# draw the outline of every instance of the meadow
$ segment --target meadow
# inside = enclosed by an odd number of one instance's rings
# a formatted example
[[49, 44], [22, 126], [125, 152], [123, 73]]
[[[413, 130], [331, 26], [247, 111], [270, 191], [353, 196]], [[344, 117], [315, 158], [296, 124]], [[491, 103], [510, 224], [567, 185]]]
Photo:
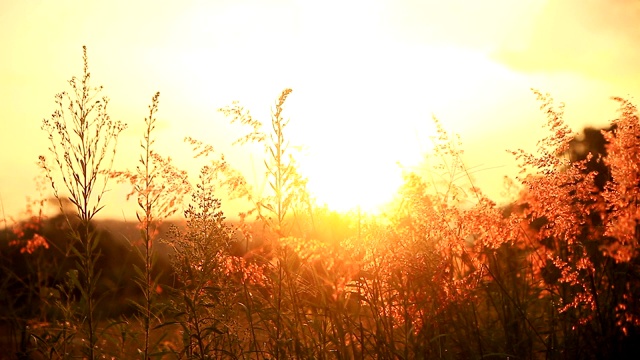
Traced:
[[[93, 86], [85, 47], [83, 74], [69, 81], [69, 90], [56, 96], [56, 111], [42, 123], [42, 138], [50, 141], [50, 151], [38, 159], [42, 171], [41, 194], [52, 191], [61, 214], [47, 218], [42, 210], [49, 198], [44, 195], [28, 204], [29, 218], [7, 223], [0, 242], [0, 324], [0, 359], [631, 359], [640, 357], [640, 210], [640, 125], [635, 104], [618, 97], [619, 111], [607, 129], [587, 129], [577, 134], [563, 122], [564, 106], [543, 93], [534, 90], [548, 134], [533, 153], [516, 149], [511, 152], [522, 173], [515, 179], [505, 179], [505, 190], [514, 196], [510, 204], [497, 204], [482, 193], [462, 159], [462, 140], [446, 132], [445, 122], [434, 119], [437, 129], [433, 153], [425, 154], [425, 168], [405, 174], [403, 186], [381, 214], [358, 212], [341, 213], [319, 205], [307, 189], [307, 180], [298, 170], [295, 150], [290, 144], [283, 110], [291, 89], [285, 89], [276, 100], [268, 123], [261, 122], [238, 102], [219, 110], [232, 122], [248, 129], [236, 146], [263, 146], [262, 170], [269, 191], [259, 194], [241, 171], [210, 145], [191, 137], [184, 140], [205, 163], [198, 174], [189, 174], [153, 143], [161, 94], [153, 93], [140, 142], [139, 165], [134, 169], [114, 169], [113, 162], [118, 155], [118, 138], [127, 126], [110, 118], [102, 88]], [[97, 221], [106, 191], [117, 182], [130, 185], [130, 196], [138, 205], [136, 226], [126, 228]], [[248, 205], [237, 221], [228, 221], [220, 198], [240, 199]]]

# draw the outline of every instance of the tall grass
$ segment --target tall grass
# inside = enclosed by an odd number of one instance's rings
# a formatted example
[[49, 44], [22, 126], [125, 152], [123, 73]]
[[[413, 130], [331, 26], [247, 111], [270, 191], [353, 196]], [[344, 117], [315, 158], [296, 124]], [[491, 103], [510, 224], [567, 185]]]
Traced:
[[128, 183], [132, 186], [131, 192], [127, 195], [127, 199], [135, 196], [138, 206], [137, 218], [141, 244], [135, 244], [134, 248], [143, 265], [142, 268], [134, 266], [136, 273], [135, 281], [143, 296], [143, 302], [135, 304], [139, 311], [140, 316], [139, 320], [142, 326], [144, 343], [142, 354], [144, 359], [150, 358], [151, 354], [158, 352], [159, 344], [163, 337], [159, 337], [155, 344], [151, 343], [151, 329], [164, 321], [161, 316], [162, 310], [162, 303], [158, 296], [162, 289], [159, 282], [159, 278], [163, 270], [158, 268], [158, 255], [156, 243], [161, 234], [159, 229], [162, 222], [176, 213], [183, 202], [183, 197], [191, 191], [187, 173], [174, 166], [169, 158], [162, 157], [154, 148], [155, 141], [154, 132], [156, 125], [160, 93], [158, 92], [152, 97], [148, 115], [144, 120], [145, 128], [140, 145], [142, 151], [136, 171], [111, 171], [110, 176], [122, 182]]
[[[589, 142], [578, 137], [564, 123], [563, 105], [554, 103], [550, 96], [535, 91], [550, 131], [536, 152], [512, 151], [523, 173], [510, 183], [515, 186], [513, 203], [498, 206], [475, 186], [472, 171], [465, 164], [461, 141], [448, 133], [437, 119], [433, 154], [426, 155], [423, 170], [408, 173], [395, 201], [379, 216], [337, 213], [314, 203], [289, 142], [284, 104], [292, 90], [286, 88], [276, 100], [269, 122], [259, 121], [237, 102], [220, 110], [232, 121], [250, 129], [236, 144], [261, 143], [266, 192], [258, 192], [241, 172], [212, 146], [188, 137], [196, 157], [208, 159], [192, 186], [187, 175], [155, 151], [153, 137], [159, 94], [153, 96], [142, 139], [140, 163], [135, 171], [109, 172], [122, 124], [108, 120], [105, 100], [96, 101], [90, 85], [85, 49], [83, 79], [70, 81], [73, 97], [63, 93], [56, 98], [60, 109], [44, 124], [52, 142], [53, 167], [44, 158], [40, 160], [62, 208], [63, 198], [57, 187], [59, 177], [77, 214], [77, 221], [68, 216], [69, 252], [77, 261], [62, 282], [58, 279], [56, 303], [65, 325], [52, 337], [31, 331], [41, 353], [50, 358], [70, 358], [80, 346], [86, 359], [102, 356], [166, 359], [336, 359], [432, 359], [489, 358], [544, 359], [575, 358], [636, 358], [640, 353], [639, 256], [638, 170], [640, 126], [635, 106], [620, 98], [620, 116]], [[133, 240], [139, 260], [134, 279], [141, 295], [134, 309], [100, 325], [96, 316], [103, 293], [97, 289], [98, 238], [90, 223], [100, 208], [108, 174], [130, 183], [137, 202], [140, 237]], [[46, 277], [36, 276], [35, 286], [17, 269], [6, 265], [1, 268], [12, 275], [0, 287], [3, 293], [22, 282], [32, 298]], [[236, 223], [225, 220], [222, 197], [243, 198], [248, 205]], [[191, 201], [184, 212], [184, 224], [175, 224], [166, 235], [159, 232], [159, 223], [176, 212], [183, 196], [190, 194]], [[170, 247], [171, 268], [160, 269], [157, 259], [160, 241]], [[159, 271], [174, 276], [172, 286], [160, 285]], [[45, 258], [29, 258], [38, 274]], [[25, 341], [20, 354], [26, 354], [31, 342]], [[88, 341], [78, 342], [84, 332]], [[40, 246], [41, 255], [50, 250]]]
[[[56, 95], [57, 108], [49, 119], [44, 119], [42, 127], [49, 135], [50, 145], [49, 151], [54, 164], [50, 164], [44, 155], [40, 156], [40, 165], [46, 172], [55, 196], [59, 202], [61, 212], [64, 212], [63, 199], [68, 199], [74, 206], [76, 213], [74, 217], [67, 215], [71, 241], [80, 243], [80, 250], [72, 243], [70, 248], [77, 260], [78, 277], [69, 272], [69, 278], [74, 287], [81, 293], [78, 318], [86, 330], [87, 338], [85, 353], [91, 360], [97, 358], [96, 345], [98, 340], [97, 305], [100, 299], [96, 291], [96, 285], [100, 275], [95, 265], [100, 253], [96, 251], [100, 240], [91, 223], [95, 216], [103, 207], [102, 200], [109, 178], [105, 173], [111, 169], [116, 152], [118, 136], [126, 126], [121, 122], [111, 120], [107, 110], [109, 101], [107, 97], [98, 98], [102, 87], [93, 87], [91, 83], [86, 47], [83, 47], [83, 74], [81, 78], [73, 77], [69, 82], [71, 93], [65, 92]], [[61, 179], [63, 188], [68, 194], [61, 194], [57, 179]]]
[[192, 201], [185, 213], [187, 230], [183, 231], [175, 227], [170, 232], [169, 243], [174, 249], [172, 263], [179, 286], [174, 291], [173, 307], [176, 311], [173, 315], [176, 322], [181, 326], [183, 334], [183, 342], [180, 354], [190, 359], [209, 359], [214, 354], [236, 354], [241, 340], [235, 330], [233, 307], [237, 285], [227, 281], [228, 272], [227, 265], [230, 244], [233, 232], [224, 222], [224, 217], [220, 209], [220, 201], [212, 195], [210, 167], [203, 167]]

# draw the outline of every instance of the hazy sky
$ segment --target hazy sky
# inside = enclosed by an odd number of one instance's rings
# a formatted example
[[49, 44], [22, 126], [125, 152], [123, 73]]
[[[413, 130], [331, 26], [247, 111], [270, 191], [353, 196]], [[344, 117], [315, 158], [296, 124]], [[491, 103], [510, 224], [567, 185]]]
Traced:
[[[616, 105], [609, 96], [637, 96], [640, 92], [640, 2], [633, 0], [594, 0], [536, 1], [532, 0], [438, 1], [398, 0], [336, 1], [134, 1], [6, 0], [0, 2], [0, 169], [0, 193], [6, 215], [16, 215], [24, 208], [26, 196], [33, 193], [37, 156], [47, 152], [46, 134], [40, 130], [41, 121], [55, 110], [54, 94], [67, 89], [66, 80], [82, 71], [81, 46], [87, 44], [93, 81], [104, 86], [104, 94], [111, 98], [111, 117], [129, 123], [118, 159], [118, 167], [134, 167], [145, 114], [153, 92], [160, 91], [158, 149], [195, 174], [196, 167], [182, 138], [188, 135], [207, 141], [249, 170], [253, 157], [228, 146], [239, 133], [215, 110], [237, 99], [250, 108], [254, 115], [267, 123], [271, 105], [286, 86], [294, 89], [286, 105], [292, 145], [305, 145], [300, 161], [318, 199], [343, 209], [360, 203], [366, 207], [379, 198], [385, 201], [400, 182], [400, 163], [406, 167], [415, 166], [430, 146], [429, 137], [433, 135], [432, 114], [436, 115], [449, 131], [461, 134], [469, 166], [479, 170], [475, 175], [479, 185], [495, 197], [499, 193], [503, 174], [512, 174], [514, 162], [504, 149], [531, 148], [543, 133], [540, 125], [545, 121], [529, 88], [537, 88], [567, 103], [567, 120], [577, 131], [586, 125], [601, 125], [615, 116]], [[106, 205], [105, 216], [135, 220], [134, 214], [123, 200], [124, 189], [115, 188]]]

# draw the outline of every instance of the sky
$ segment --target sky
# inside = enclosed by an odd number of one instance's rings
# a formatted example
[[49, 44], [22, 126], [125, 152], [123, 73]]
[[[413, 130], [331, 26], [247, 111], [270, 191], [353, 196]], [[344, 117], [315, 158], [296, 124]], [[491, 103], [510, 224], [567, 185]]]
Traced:
[[[474, 170], [475, 183], [499, 201], [503, 175], [515, 175], [515, 162], [505, 149], [532, 149], [543, 134], [544, 117], [530, 89], [536, 88], [566, 103], [566, 120], [577, 132], [585, 126], [603, 126], [617, 114], [611, 95], [633, 99], [640, 94], [640, 1], [630, 0], [521, 0], [449, 1], [413, 0], [323, 1], [281, 0], [139, 1], [5, 0], [0, 2], [0, 193], [4, 217], [20, 217], [28, 196], [34, 197], [38, 155], [47, 153], [47, 137], [40, 127], [55, 109], [54, 94], [68, 89], [66, 81], [82, 71], [82, 45], [87, 45], [92, 79], [110, 99], [110, 116], [130, 125], [121, 138], [116, 167], [135, 168], [148, 104], [156, 91], [161, 92], [157, 137], [158, 151], [195, 175], [201, 163], [192, 159], [190, 149], [181, 139], [188, 135], [210, 143], [260, 184], [260, 162], [253, 153], [230, 145], [243, 130], [233, 126], [217, 110], [237, 99], [266, 124], [271, 109], [283, 88], [294, 89], [285, 106], [291, 145], [301, 146], [300, 167], [318, 201], [342, 211], [357, 206], [369, 209], [390, 198], [401, 182], [401, 172], [418, 166], [424, 154], [429, 152], [434, 131], [432, 116], [436, 116], [448, 131], [461, 135], [467, 166]], [[113, 185], [101, 216], [136, 221], [132, 204], [124, 201], [125, 188]], [[238, 212], [231, 203], [228, 213]]]

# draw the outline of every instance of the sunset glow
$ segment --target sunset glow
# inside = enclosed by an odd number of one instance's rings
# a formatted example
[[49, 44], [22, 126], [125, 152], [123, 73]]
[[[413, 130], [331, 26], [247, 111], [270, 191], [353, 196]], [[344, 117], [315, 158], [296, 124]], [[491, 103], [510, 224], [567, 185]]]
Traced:
[[[146, 103], [154, 91], [161, 91], [157, 143], [191, 173], [198, 171], [181, 139], [190, 135], [209, 142], [228, 157], [241, 160], [236, 166], [251, 171], [258, 159], [242, 155], [230, 142], [242, 131], [228, 130], [228, 121], [215, 111], [237, 99], [266, 125], [275, 99], [283, 88], [294, 89], [286, 105], [286, 116], [290, 119], [289, 142], [305, 149], [300, 156], [301, 171], [309, 178], [310, 189], [319, 202], [342, 211], [358, 207], [371, 211], [391, 198], [401, 179], [402, 168], [415, 166], [430, 148], [434, 129], [430, 118], [436, 115], [450, 132], [461, 134], [470, 166], [491, 170], [478, 172], [478, 181], [490, 194], [499, 194], [503, 175], [514, 171], [504, 150], [525, 144], [539, 117], [529, 87], [551, 91], [567, 102], [589, 98], [594, 107], [569, 120], [581, 124], [596, 123], [611, 107], [606, 98], [613, 93], [633, 93], [638, 85], [616, 76], [593, 75], [596, 68], [606, 73], [617, 56], [603, 48], [593, 49], [588, 65], [580, 65], [573, 51], [582, 52], [582, 40], [563, 50], [581, 72], [572, 72], [552, 61], [554, 50], [543, 45], [553, 37], [549, 29], [568, 7], [533, 1], [506, 2], [494, 0], [478, 5], [463, 1], [440, 2], [334, 1], [319, 3], [288, 1], [186, 2], [181, 5], [157, 6], [149, 2], [103, 4], [96, 2], [29, 5], [15, 2], [2, 2], [0, 15], [4, 32], [0, 45], [10, 56], [4, 58], [0, 74], [3, 98], [9, 100], [1, 111], [6, 130], [0, 135], [6, 147], [23, 150], [1, 158], [3, 167], [17, 169], [0, 180], [2, 198], [7, 215], [19, 215], [37, 172], [31, 165], [46, 148], [45, 142], [37, 140], [41, 119], [52, 113], [52, 97], [78, 69], [78, 50], [85, 43], [88, 47], [94, 84], [104, 84], [104, 94], [111, 98], [112, 116], [130, 124], [120, 143], [124, 153], [136, 150]], [[591, 20], [598, 5], [593, 3], [566, 25], [576, 27]], [[121, 218], [133, 204], [105, 208], [104, 215]], [[136, 157], [121, 156], [115, 160], [119, 166], [134, 167]], [[606, 42], [607, 49], [627, 42], [627, 35]], [[554, 31], [568, 43], [575, 31], [569, 28], [564, 32]], [[611, 32], [631, 23], [625, 16]], [[62, 18], [81, 19], [80, 23], [53, 21]], [[609, 21], [608, 11], [599, 23]], [[121, 197], [119, 189], [108, 196]], [[601, 34], [595, 45], [605, 43]], [[490, 138], [493, 146], [483, 145]]]
[[0, 222], [0, 356], [4, 359], [355, 359], [640, 359], [640, 111], [640, 0], [183, 0], [179, 1], [123, 0], [0, 0]]

